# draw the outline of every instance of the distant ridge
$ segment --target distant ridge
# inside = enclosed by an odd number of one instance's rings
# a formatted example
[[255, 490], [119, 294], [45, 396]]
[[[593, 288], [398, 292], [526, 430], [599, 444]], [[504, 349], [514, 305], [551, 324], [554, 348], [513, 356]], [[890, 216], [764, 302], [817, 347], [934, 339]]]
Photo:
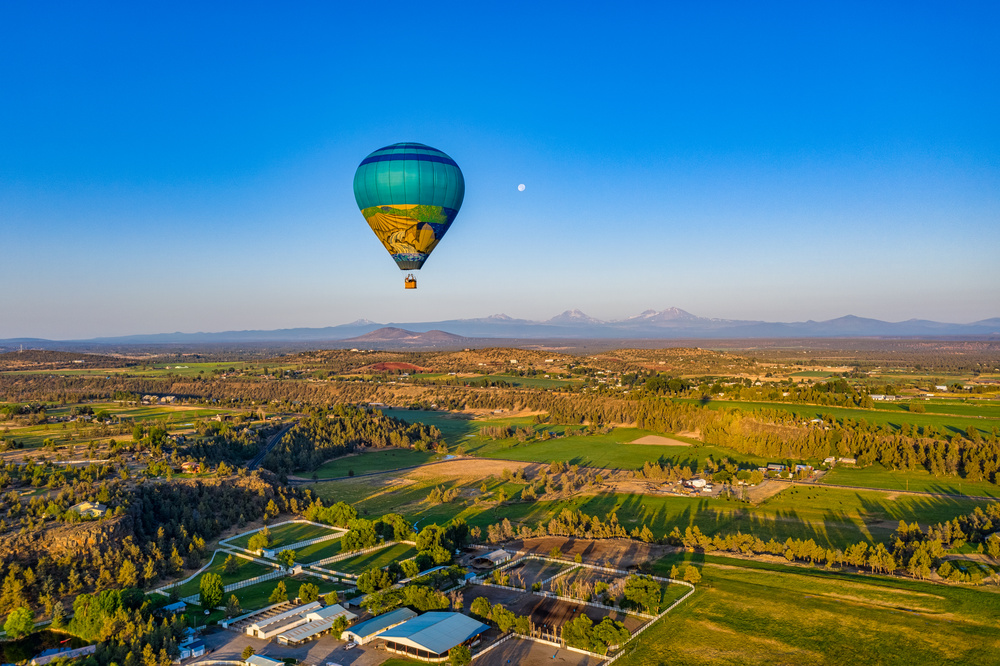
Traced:
[[402, 343], [423, 346], [452, 345], [464, 342], [467, 338], [438, 330], [433, 330], [421, 333], [411, 331], [395, 327], [384, 327], [360, 336], [344, 340], [344, 342], [371, 343], [391, 342], [397, 344]]
[[[926, 337], [960, 337], [1000, 339], [1000, 316], [966, 324], [946, 323], [916, 319], [892, 322], [849, 315], [825, 321], [777, 322], [707, 318], [694, 315], [677, 307], [658, 311], [651, 309], [623, 319], [604, 321], [592, 317], [577, 309], [567, 310], [545, 321], [519, 319], [500, 313], [480, 318], [446, 320], [430, 322], [401, 322], [379, 323], [362, 318], [348, 324], [327, 327], [187, 333], [166, 333], [97, 338], [86, 340], [53, 341], [34, 338], [0, 339], [0, 351], [18, 349], [22, 344], [27, 348], [65, 349], [83, 345], [168, 345], [344, 342], [395, 342], [403, 344], [414, 336], [434, 334], [430, 337], [414, 341], [413, 345], [456, 345], [469, 338], [528, 339], [562, 338], [581, 339], [751, 339], [776, 338]], [[386, 330], [403, 331], [377, 334], [400, 336], [396, 338], [365, 338], [368, 334]]]

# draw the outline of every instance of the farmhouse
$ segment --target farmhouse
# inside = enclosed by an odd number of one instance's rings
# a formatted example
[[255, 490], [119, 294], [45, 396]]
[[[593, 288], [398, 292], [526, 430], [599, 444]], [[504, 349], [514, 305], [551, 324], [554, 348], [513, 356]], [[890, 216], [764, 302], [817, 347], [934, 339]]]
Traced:
[[351, 640], [359, 644], [367, 644], [383, 632], [399, 625], [417, 616], [417, 613], [405, 607], [372, 618], [356, 625], [342, 634], [343, 638]]
[[477, 568], [490, 568], [508, 561], [512, 558], [512, 554], [502, 549], [477, 557], [473, 561], [473, 566]]
[[186, 461], [181, 464], [182, 471], [186, 473], [196, 473], [200, 471], [200, 463], [191, 461]]
[[440, 662], [446, 660], [452, 648], [471, 642], [482, 633], [488, 630], [489, 626], [461, 613], [449, 612], [429, 612], [407, 621], [396, 627], [383, 632], [379, 637], [384, 643], [386, 650], [424, 661]]
[[772, 463], [767, 465], [767, 471], [783, 471], [787, 468], [782, 464]]
[[100, 503], [93, 503], [88, 501], [84, 501], [70, 507], [69, 510], [77, 513], [84, 517], [98, 518], [104, 515], [107, 511], [107, 507]]

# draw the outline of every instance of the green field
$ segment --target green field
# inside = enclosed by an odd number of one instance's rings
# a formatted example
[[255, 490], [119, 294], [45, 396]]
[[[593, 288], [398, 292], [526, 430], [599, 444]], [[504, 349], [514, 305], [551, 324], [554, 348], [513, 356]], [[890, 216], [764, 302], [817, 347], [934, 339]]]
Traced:
[[533, 425], [534, 421], [533, 417], [516, 417], [481, 419], [472, 419], [466, 414], [442, 411], [409, 410], [403, 409], [382, 409], [385, 415], [410, 423], [423, 423], [429, 426], [434, 425], [440, 430], [448, 446], [467, 445], [470, 437], [478, 437], [481, 427], [492, 426], [499, 426], [528, 427]]
[[340, 572], [358, 574], [375, 567], [384, 567], [393, 562], [400, 562], [416, 555], [416, 548], [407, 544], [395, 544], [387, 548], [377, 551], [349, 558], [327, 565], [327, 568]]
[[335, 539], [308, 546], [301, 548], [296, 551], [296, 561], [307, 564], [342, 553], [342, 539]]
[[520, 443], [515, 439], [497, 440], [479, 439], [469, 440], [467, 452], [473, 455], [490, 458], [547, 463], [554, 461], [561, 461], [582, 466], [612, 469], [641, 469], [647, 461], [702, 468], [706, 458], [711, 457], [717, 461], [726, 458], [746, 466], [761, 466], [771, 461], [731, 450], [671, 436], [672, 438], [699, 444], [694, 446], [650, 445], [628, 444], [644, 436], [659, 434], [634, 428], [618, 428], [608, 434], [561, 437], [544, 441]]
[[823, 475], [822, 483], [894, 490], [906, 490], [957, 495], [974, 495], [1000, 498], [1000, 487], [987, 481], [974, 482], [955, 477], [945, 477], [933, 476], [924, 469], [909, 471], [890, 470], [876, 463], [870, 467], [858, 468], [840, 465]]
[[[628, 647], [629, 653], [618, 662], [624, 666], [748, 664], [843, 665], [870, 664], [910, 666], [926, 664], [963, 666], [1000, 663], [1000, 632], [996, 626], [1000, 610], [1000, 594], [985, 590], [944, 586], [905, 580], [754, 563], [708, 556], [700, 563], [703, 578], [695, 593]], [[656, 570], [663, 575], [679, 558], [673, 557], [657, 563]]]
[[342, 585], [335, 584], [313, 576], [301, 575], [302, 576], [278, 578], [259, 583], [226, 593], [224, 601], [228, 601], [230, 595], [236, 595], [244, 612], [265, 607], [269, 605], [268, 599], [281, 580], [285, 581], [289, 599], [294, 599], [298, 594], [299, 586], [304, 583], [310, 583], [315, 584], [319, 587], [321, 595], [334, 591], [338, 591], [346, 588]]
[[[270, 548], [276, 548], [337, 533], [335, 529], [304, 523], [289, 523], [269, 528], [273, 541]], [[252, 533], [246, 533], [232, 539], [227, 542], [237, 547], [246, 549]]]
[[[932, 403], [923, 403], [927, 409], [927, 413], [914, 413], [907, 410], [900, 404], [884, 403], [873, 409], [866, 409], [778, 402], [758, 402], [723, 400], [712, 400], [707, 406], [713, 409], [737, 408], [748, 411], [764, 409], [785, 411], [805, 419], [821, 418], [828, 415], [842, 422], [846, 419], [864, 420], [870, 423], [897, 428], [904, 424], [923, 426], [932, 425], [950, 433], [964, 433], [968, 427], [975, 427], [982, 432], [989, 432], [995, 427], [1000, 427], [1000, 408], [994, 405], [970, 404], [940, 402], [934, 405], [936, 412], [931, 409]], [[694, 403], [699, 401], [679, 398], [678, 402]]]
[[[718, 498], [710, 498], [608, 493], [575, 496], [564, 500], [523, 502], [513, 501], [500, 508], [463, 501], [435, 505], [427, 502], [426, 497], [435, 485], [451, 486], [446, 480], [432, 480], [396, 488], [379, 488], [376, 482], [342, 481], [316, 484], [312, 489], [326, 501], [345, 501], [354, 505], [362, 516], [370, 518], [392, 512], [399, 512], [411, 521], [441, 524], [458, 517], [483, 530], [506, 517], [513, 523], [534, 526], [549, 520], [565, 508], [579, 510], [602, 519], [612, 510], [626, 529], [646, 524], [657, 537], [666, 536], [675, 525], [682, 531], [689, 526], [696, 526], [707, 534], [744, 532], [764, 539], [811, 538], [825, 547], [843, 547], [862, 540], [887, 541], [901, 519], [925, 526], [970, 512], [985, 502], [976, 500], [917, 496], [803, 485], [788, 488], [755, 507], [750, 505]], [[518, 484], [505, 484], [512, 495], [519, 488]]]
[[238, 565], [237, 571], [231, 574], [224, 573], [224, 564], [227, 554], [222, 552], [215, 552], [211, 566], [195, 579], [187, 582], [177, 588], [179, 597], [184, 597], [199, 593], [201, 577], [208, 573], [214, 573], [221, 576], [224, 586], [258, 576], [271, 572], [275, 568], [234, 556], [234, 560]]
[[418, 451], [410, 449], [391, 448], [372, 451], [366, 451], [341, 457], [328, 461], [311, 473], [303, 473], [304, 476], [315, 476], [319, 478], [330, 478], [343, 477], [368, 473], [384, 471], [419, 465], [441, 459], [444, 457], [432, 451]]

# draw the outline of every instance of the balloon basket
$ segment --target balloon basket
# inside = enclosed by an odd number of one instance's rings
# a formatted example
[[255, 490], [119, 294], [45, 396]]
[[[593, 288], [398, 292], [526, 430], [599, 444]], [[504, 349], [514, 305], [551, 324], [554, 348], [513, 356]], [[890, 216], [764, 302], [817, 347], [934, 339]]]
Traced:
[[405, 277], [404, 288], [407, 289], [417, 289], [417, 282], [414, 276], [412, 274]]

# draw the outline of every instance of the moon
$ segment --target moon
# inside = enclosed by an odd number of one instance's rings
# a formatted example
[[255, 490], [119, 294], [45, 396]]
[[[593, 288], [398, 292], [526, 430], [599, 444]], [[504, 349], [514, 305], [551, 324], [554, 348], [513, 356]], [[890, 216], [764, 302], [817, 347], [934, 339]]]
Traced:
[[525, 189], [525, 185], [522, 183], [517, 186], [518, 191], [519, 191], [523, 192]]

